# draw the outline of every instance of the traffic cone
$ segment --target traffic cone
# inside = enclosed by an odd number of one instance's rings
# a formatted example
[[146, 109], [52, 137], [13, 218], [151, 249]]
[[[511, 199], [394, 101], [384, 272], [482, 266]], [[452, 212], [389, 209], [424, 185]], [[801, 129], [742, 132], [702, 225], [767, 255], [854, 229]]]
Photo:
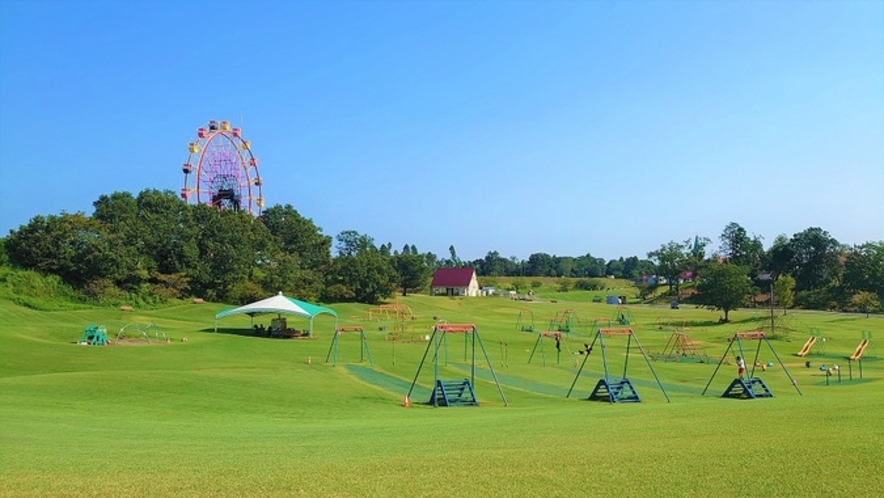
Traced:
[[406, 408], [410, 407], [410, 403], [408, 395], [406, 394], [404, 398], [404, 402], [402, 406]]
[[310, 365], [312, 364], [312, 357], [308, 356], [307, 364]]

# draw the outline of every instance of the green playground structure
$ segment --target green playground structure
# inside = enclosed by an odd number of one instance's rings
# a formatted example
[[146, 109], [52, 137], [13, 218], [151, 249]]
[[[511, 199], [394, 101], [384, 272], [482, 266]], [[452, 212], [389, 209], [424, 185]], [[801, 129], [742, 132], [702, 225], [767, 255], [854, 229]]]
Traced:
[[[570, 397], [597, 342], [599, 346], [604, 373], [604, 377], [598, 381], [588, 399], [594, 401], [606, 401], [610, 403], [642, 402], [634, 385], [627, 376], [630, 354], [635, 350], [643, 357], [661, 392], [668, 403], [670, 399], [637, 337], [631, 328], [601, 328], [596, 333], [591, 343], [586, 345], [581, 354], [585, 355], [568, 392], [566, 398]], [[616, 337], [626, 338], [626, 344], [622, 375], [617, 377], [613, 375], [609, 368], [609, 354], [605, 338], [611, 339]]]
[[[432, 394], [427, 403], [435, 407], [472, 406], [479, 406], [475, 391], [475, 381], [478, 353], [481, 352], [490, 374], [503, 402], [504, 406], [508, 405], [507, 401], [490, 359], [479, 334], [478, 328], [473, 324], [437, 324], [434, 328], [426, 349], [419, 365], [413, 381], [406, 395], [406, 404], [410, 398], [419, 379], [420, 374], [431, 350], [433, 351], [433, 383]], [[445, 337], [449, 334], [463, 334], [465, 341], [465, 348], [470, 344], [471, 354], [467, 359], [467, 350], [465, 349], [465, 361], [469, 361], [470, 369], [470, 378], [451, 380], [444, 380], [440, 378], [441, 347], [448, 344]], [[445, 361], [447, 366], [447, 351]]]
[[98, 326], [94, 325], [88, 325], [84, 331], [78, 343], [82, 345], [99, 345], [103, 346], [108, 344], [108, 338], [105, 326], [101, 325]]
[[622, 326], [624, 326], [636, 323], [635, 317], [629, 308], [625, 306], [618, 306], [614, 314], [612, 315], [611, 320]]
[[345, 333], [352, 332], [358, 333], [360, 340], [360, 363], [364, 362], [367, 356], [370, 365], [373, 365], [373, 361], [370, 348], [366, 337], [364, 328], [360, 326], [355, 326], [351, 327], [336, 327], [325, 361], [326, 363], [333, 357], [333, 366], [336, 366], [338, 358], [339, 342], [340, 336]]
[[529, 310], [520, 310], [518, 317], [516, 329], [520, 331], [525, 332], [533, 332], [535, 328], [535, 320], [533, 311]]
[[762, 343], [766, 343], [773, 355], [799, 395], [802, 395], [796, 381], [789, 373], [786, 367], [774, 349], [767, 336], [762, 330], [753, 330], [755, 331], [738, 332], [729, 340], [728, 346], [702, 393], [701, 397], [706, 394], [721, 366], [725, 361], [732, 348], [739, 351], [739, 357], [745, 359], [747, 356], [743, 346], [743, 341], [752, 340], [758, 341], [754, 357], [751, 362], [745, 362], [752, 367], [745, 372], [746, 377], [737, 377], [732, 381], [721, 396], [725, 398], [746, 399], [771, 398], [773, 394], [760, 377], [755, 376], [756, 365], [762, 365], [758, 362]]

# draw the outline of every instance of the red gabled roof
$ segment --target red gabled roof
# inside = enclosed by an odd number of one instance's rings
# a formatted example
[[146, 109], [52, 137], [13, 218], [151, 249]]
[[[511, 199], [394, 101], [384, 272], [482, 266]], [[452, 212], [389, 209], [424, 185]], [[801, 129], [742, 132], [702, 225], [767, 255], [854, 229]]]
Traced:
[[433, 287], [468, 287], [475, 272], [473, 268], [465, 268], [440, 268], [435, 271], [431, 285]]

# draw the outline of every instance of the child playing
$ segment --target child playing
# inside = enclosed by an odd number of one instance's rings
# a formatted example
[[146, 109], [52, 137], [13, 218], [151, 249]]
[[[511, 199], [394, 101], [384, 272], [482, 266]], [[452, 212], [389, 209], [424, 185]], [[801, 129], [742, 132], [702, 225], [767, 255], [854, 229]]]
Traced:
[[738, 375], [740, 379], [743, 379], [744, 377], [745, 372], [746, 368], [745, 362], [739, 355], [736, 359], [737, 364], [738, 368]]

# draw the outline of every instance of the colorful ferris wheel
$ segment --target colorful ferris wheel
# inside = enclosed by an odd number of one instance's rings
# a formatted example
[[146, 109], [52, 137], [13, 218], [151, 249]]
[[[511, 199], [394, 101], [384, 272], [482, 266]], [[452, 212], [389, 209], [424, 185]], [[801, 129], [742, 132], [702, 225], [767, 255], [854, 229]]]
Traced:
[[244, 139], [240, 128], [232, 128], [229, 121], [219, 121], [211, 120], [206, 127], [197, 128], [197, 141], [188, 143], [189, 157], [182, 167], [184, 175], [184, 186], [181, 190], [181, 197], [187, 201], [199, 204], [207, 204], [222, 210], [246, 211], [250, 213], [260, 215], [264, 204], [262, 193], [262, 182], [258, 168], [258, 159], [252, 154], [250, 141]]

